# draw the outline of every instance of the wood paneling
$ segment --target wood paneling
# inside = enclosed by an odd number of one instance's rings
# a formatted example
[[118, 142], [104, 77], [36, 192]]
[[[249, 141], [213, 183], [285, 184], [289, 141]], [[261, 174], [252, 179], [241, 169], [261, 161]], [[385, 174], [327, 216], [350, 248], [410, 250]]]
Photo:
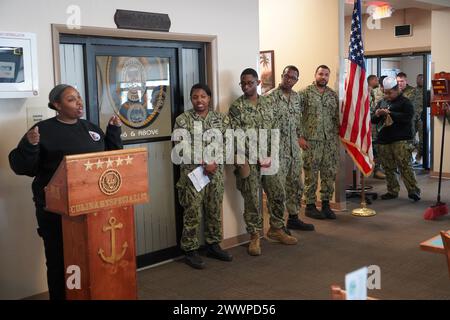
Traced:
[[[67, 299], [137, 299], [136, 278], [136, 259], [134, 213], [132, 205], [147, 202], [148, 198], [147, 149], [141, 148], [69, 156], [65, 157], [46, 189], [47, 210], [61, 213], [63, 217], [63, 240], [65, 269], [73, 266], [78, 267], [81, 287], [66, 286]], [[103, 179], [111, 171], [114, 178], [121, 177], [117, 180]], [[74, 274], [70, 273], [66, 275], [66, 281], [73, 279]]]

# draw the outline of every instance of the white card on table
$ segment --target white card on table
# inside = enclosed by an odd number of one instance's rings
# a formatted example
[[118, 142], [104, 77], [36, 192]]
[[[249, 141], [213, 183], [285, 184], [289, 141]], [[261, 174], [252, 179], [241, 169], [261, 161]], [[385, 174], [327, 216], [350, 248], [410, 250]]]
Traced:
[[369, 268], [365, 267], [350, 273], [345, 276], [346, 300], [367, 300], [367, 283], [368, 269]]

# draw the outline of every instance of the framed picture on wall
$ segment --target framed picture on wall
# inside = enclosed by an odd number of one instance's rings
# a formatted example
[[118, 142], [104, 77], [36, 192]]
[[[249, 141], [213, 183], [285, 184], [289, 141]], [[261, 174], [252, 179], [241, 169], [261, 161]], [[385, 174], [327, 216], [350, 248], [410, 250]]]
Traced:
[[260, 57], [259, 61], [260, 65], [260, 75], [261, 81], [262, 95], [269, 91], [275, 87], [275, 72], [274, 53], [273, 49], [268, 51], [260, 51]]

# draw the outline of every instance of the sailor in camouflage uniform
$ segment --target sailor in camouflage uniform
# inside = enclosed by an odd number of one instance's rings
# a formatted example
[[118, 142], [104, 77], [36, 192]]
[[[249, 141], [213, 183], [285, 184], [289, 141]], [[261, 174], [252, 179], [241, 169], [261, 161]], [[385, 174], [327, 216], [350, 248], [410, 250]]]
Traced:
[[301, 96], [291, 88], [298, 82], [299, 74], [299, 70], [294, 66], [286, 66], [281, 76], [281, 83], [278, 88], [271, 90], [267, 95], [272, 101], [271, 105], [280, 130], [280, 168], [277, 175], [278, 175], [282, 187], [280, 191], [285, 194], [286, 202], [286, 206], [289, 216], [287, 224], [287, 228], [309, 231], [314, 230], [314, 226], [303, 222], [298, 217], [301, 206], [301, 202], [303, 190], [303, 185], [301, 179], [302, 162], [301, 153], [301, 149], [298, 142], [300, 130], [301, 118]]
[[[368, 85], [370, 92], [369, 103], [370, 101], [370, 113], [374, 112], [377, 102], [381, 100], [384, 95], [380, 87], [379, 81], [377, 75], [370, 75], [367, 79]], [[378, 156], [376, 141], [377, 135], [376, 126], [372, 126], [372, 137], [373, 153], [375, 165], [373, 174], [374, 178], [380, 179], [384, 179], [385, 177], [384, 173], [381, 171], [381, 167], [380, 160]]]
[[[403, 96], [410, 100], [414, 108], [413, 129], [413, 137], [411, 141], [414, 146], [417, 150], [416, 163], [422, 158], [423, 146], [423, 128], [422, 121], [423, 99], [423, 87], [419, 89], [413, 87], [408, 84], [407, 76], [403, 71], [397, 74], [396, 79], [400, 90]], [[419, 131], [419, 143], [416, 142], [416, 135]], [[423, 77], [422, 79], [422, 86], [423, 84]]]
[[[222, 160], [215, 161], [203, 158], [203, 153], [199, 155], [193, 155], [194, 123], [201, 124], [202, 133], [210, 129], [217, 129], [220, 134], [224, 134], [229, 125], [228, 117], [215, 111], [209, 110], [211, 91], [206, 85], [197, 84], [192, 87], [190, 97], [194, 109], [185, 112], [176, 118], [174, 129], [186, 129], [191, 137], [191, 163], [180, 165], [180, 178], [177, 184], [179, 202], [184, 209], [183, 220], [183, 228], [180, 246], [186, 254], [185, 263], [197, 269], [203, 269], [205, 264], [198, 253], [199, 245], [199, 232], [203, 208], [205, 225], [204, 232], [207, 249], [207, 256], [224, 261], [231, 261], [233, 257], [219, 246], [222, 238], [221, 210], [224, 190], [223, 171], [223, 154], [218, 155]], [[203, 166], [204, 174], [209, 176], [210, 182], [199, 193], [187, 175], [199, 166]], [[203, 151], [207, 144], [203, 141]]]
[[[339, 142], [338, 138], [339, 128], [339, 113], [338, 96], [332, 89], [327, 86], [329, 78], [330, 70], [327, 66], [322, 65], [317, 68], [315, 75], [315, 82], [300, 92], [302, 97], [303, 107], [300, 130], [300, 145], [303, 150], [303, 155], [305, 183], [304, 195], [306, 200], [306, 205], [305, 215], [312, 218], [319, 219], [336, 219], [336, 215], [330, 208], [329, 202], [333, 195], [337, 168], [339, 157]], [[316, 207], [316, 192], [318, 185], [318, 179], [319, 171], [321, 180], [321, 193], [322, 209], [320, 212]]]
[[416, 155], [416, 162], [418, 163], [422, 159], [423, 153], [423, 129], [424, 117], [423, 108], [424, 110], [423, 100], [424, 96], [423, 95], [423, 75], [419, 74], [416, 79], [417, 87], [415, 88], [415, 92], [414, 99], [412, 100], [415, 110], [414, 127], [415, 131], [414, 134], [414, 138], [418, 134], [419, 139], [416, 143], [417, 154]]
[[[261, 180], [261, 168], [266, 168], [271, 166], [270, 162], [265, 159], [258, 160], [258, 163], [251, 163], [249, 156], [259, 144], [249, 144], [246, 138], [245, 147], [245, 153], [247, 164], [250, 170], [249, 175], [245, 177], [241, 176], [240, 170], [235, 170], [237, 188], [242, 194], [244, 201], [244, 219], [246, 223], [246, 228], [251, 237], [248, 253], [254, 256], [261, 255], [261, 250], [259, 236], [259, 232], [263, 226], [263, 222], [262, 213], [259, 207], [259, 194], [262, 184], [267, 195], [270, 218], [270, 228], [267, 234], [269, 238], [280, 242], [284, 244], [297, 244], [297, 239], [287, 234], [284, 230], [284, 208], [285, 202], [284, 193], [279, 192], [281, 187], [277, 175], [265, 176]], [[260, 83], [257, 72], [250, 68], [243, 70], [240, 79], [240, 84], [244, 94], [235, 101], [234, 101], [229, 110], [229, 117], [232, 128], [245, 130], [252, 129], [272, 129], [275, 125], [269, 98], [258, 95], [257, 88]]]

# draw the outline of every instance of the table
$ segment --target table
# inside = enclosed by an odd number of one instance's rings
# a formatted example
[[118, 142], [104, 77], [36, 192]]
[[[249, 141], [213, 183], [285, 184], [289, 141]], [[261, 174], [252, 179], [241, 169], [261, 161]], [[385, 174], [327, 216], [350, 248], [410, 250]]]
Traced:
[[[432, 238], [425, 241], [420, 244], [420, 248], [425, 251], [437, 253], [442, 254], [446, 254], [443, 243], [441, 235], [440, 234]], [[448, 230], [447, 233], [450, 233], [450, 230]]]

